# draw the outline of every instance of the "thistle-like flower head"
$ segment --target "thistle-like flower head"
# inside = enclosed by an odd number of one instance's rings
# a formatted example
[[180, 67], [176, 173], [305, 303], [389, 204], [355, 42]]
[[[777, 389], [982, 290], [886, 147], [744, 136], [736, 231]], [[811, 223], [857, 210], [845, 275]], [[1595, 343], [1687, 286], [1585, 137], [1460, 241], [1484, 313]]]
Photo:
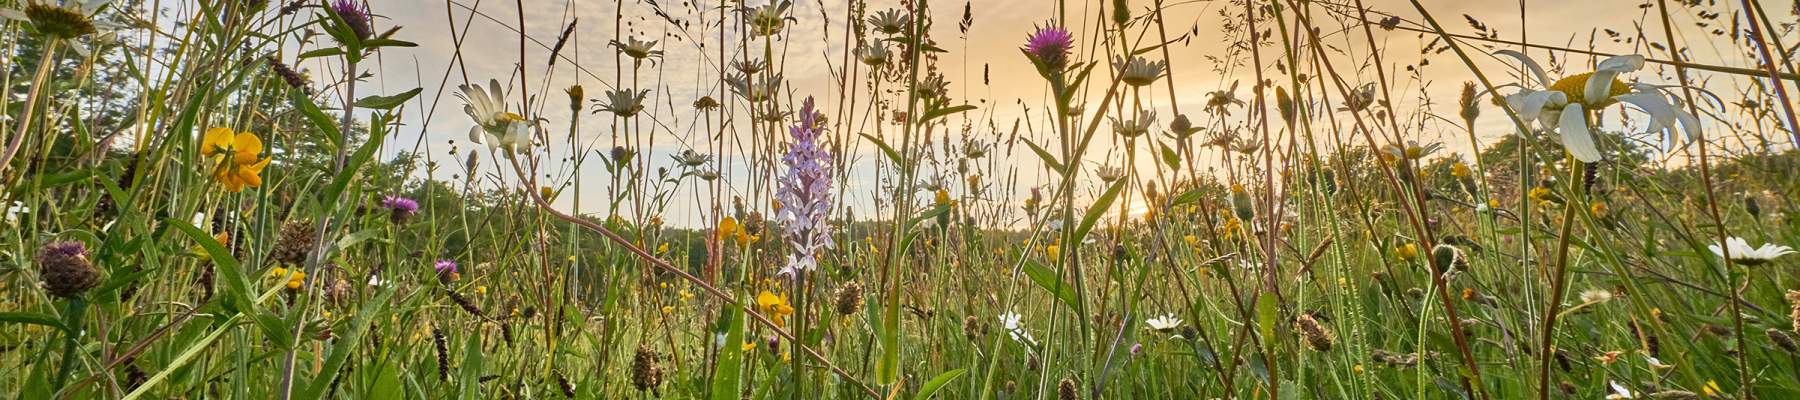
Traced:
[[336, 0], [329, 8], [330, 12], [342, 20], [357, 38], [365, 40], [370, 38], [373, 34], [370, 13], [366, 6], [355, 0]]
[[1068, 61], [1068, 54], [1073, 47], [1073, 36], [1065, 29], [1056, 25], [1046, 25], [1040, 27], [1028, 37], [1024, 50], [1028, 55], [1051, 69], [1060, 69], [1066, 66]]

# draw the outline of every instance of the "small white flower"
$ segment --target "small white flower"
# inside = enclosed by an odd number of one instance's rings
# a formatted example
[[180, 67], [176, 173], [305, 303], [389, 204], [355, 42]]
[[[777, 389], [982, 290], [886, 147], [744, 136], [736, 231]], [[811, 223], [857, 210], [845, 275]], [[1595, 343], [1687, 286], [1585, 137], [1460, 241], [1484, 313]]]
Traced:
[[1146, 321], [1148, 328], [1155, 331], [1164, 332], [1175, 330], [1181, 327], [1182, 321], [1173, 314], [1169, 314], [1150, 319]]
[[1030, 333], [1026, 331], [1023, 325], [1021, 316], [1015, 312], [1009, 312], [1002, 314], [998, 317], [1003, 327], [1015, 341], [1017, 341], [1028, 346], [1036, 346], [1037, 343]]
[[388, 286], [389, 282], [380, 278], [381, 277], [372, 275], [367, 281], [367, 285], [373, 287], [383, 287]]
[[1708, 246], [1711, 251], [1723, 258], [1727, 255], [1725, 250], [1729, 250], [1730, 261], [1741, 265], [1752, 266], [1764, 264], [1782, 256], [1796, 253], [1794, 249], [1788, 246], [1778, 245], [1771, 243], [1766, 243], [1759, 247], [1753, 247], [1744, 239], [1740, 237], [1732, 237], [1727, 239], [1724, 248], [1717, 244]]
[[1609, 385], [1614, 392], [1613, 394], [1609, 394], [1605, 398], [1610, 400], [1623, 399], [1632, 399], [1636, 396], [1627, 388], [1615, 381], [1609, 381]]

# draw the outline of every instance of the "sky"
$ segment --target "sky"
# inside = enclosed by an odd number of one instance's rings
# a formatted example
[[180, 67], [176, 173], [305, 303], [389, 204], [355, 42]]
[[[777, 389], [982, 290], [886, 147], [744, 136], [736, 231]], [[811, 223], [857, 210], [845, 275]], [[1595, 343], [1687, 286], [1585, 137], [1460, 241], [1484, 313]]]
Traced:
[[[571, 115], [562, 88], [580, 83], [591, 100], [610, 88], [635, 87], [652, 90], [645, 118], [659, 131], [647, 157], [657, 166], [671, 166], [670, 154], [702, 144], [697, 115], [688, 104], [703, 95], [728, 98], [716, 85], [717, 29], [717, 1], [467, 0], [371, 0], [378, 30], [400, 26], [399, 38], [419, 43], [419, 47], [383, 49], [370, 69], [373, 91], [393, 94], [421, 86], [425, 92], [405, 107], [405, 125], [384, 149], [387, 157], [416, 151], [441, 165], [431, 176], [446, 180], [461, 173], [450, 151], [470, 149], [466, 134], [472, 125], [452, 91], [458, 84], [499, 79], [509, 90], [508, 104], [517, 109], [527, 93], [536, 94], [533, 110], [546, 119], [554, 137], [565, 135]], [[1042, 131], [1042, 105], [1047, 103], [1047, 86], [1017, 49], [1034, 27], [1058, 17], [1055, 0], [985, 0], [966, 3], [973, 21], [966, 35], [958, 31], [965, 1], [932, 1], [933, 37], [947, 51], [938, 62], [955, 98], [979, 106], [966, 117], [993, 121], [1003, 132], [1022, 116], [1035, 131]], [[1606, 38], [1603, 28], [1630, 35], [1640, 26], [1653, 38], [1662, 35], [1659, 21], [1636, 1], [1420, 1], [1452, 33], [1479, 34], [1463, 17], [1471, 14], [1505, 40], [1525, 39], [1535, 44], [1587, 48], [1614, 53], [1637, 53], [1664, 59], [1662, 51]], [[1179, 108], [1196, 117], [1208, 94], [1242, 80], [1237, 95], [1245, 98], [1253, 72], [1246, 66], [1218, 69], [1214, 58], [1227, 57], [1227, 45], [1242, 34], [1223, 31], [1221, 12], [1237, 6], [1225, 1], [1163, 0], [1170, 37], [1181, 39], [1168, 47]], [[837, 98], [832, 69], [842, 67], [845, 0], [802, 0], [793, 6], [791, 26], [773, 45], [793, 97]], [[1416, 32], [1375, 30], [1400, 109], [1416, 107], [1422, 97], [1450, 115], [1461, 83], [1474, 78], [1451, 52], [1422, 56], [1418, 50], [1432, 39]], [[1743, 67], [1754, 65], [1739, 49], [1707, 35], [1690, 12], [1675, 16], [1679, 40], [1692, 44], [1695, 62]], [[1321, 19], [1323, 40], [1339, 53], [1331, 55], [1340, 68], [1359, 70], [1350, 80], [1361, 82], [1375, 79], [1361, 33]], [[879, 188], [873, 178], [875, 147], [866, 144], [840, 157], [853, 163], [845, 204], [867, 211]], [[630, 62], [616, 70], [611, 42], [617, 30], [632, 38], [657, 40], [665, 55], [655, 64], [641, 64], [634, 79]], [[696, 226], [707, 218], [693, 211], [710, 192], [681, 188], [663, 219], [674, 226]], [[586, 104], [578, 140], [602, 149], [611, 147], [610, 118], [587, 113]], [[1367, 0], [1372, 11], [1403, 17], [1403, 26], [1422, 27], [1421, 13], [1405, 0]], [[1428, 121], [1419, 141], [1444, 140], [1453, 152], [1468, 152], [1461, 131], [1439, 121]], [[1174, 114], [1166, 84], [1159, 80], [1143, 106], [1158, 114], [1157, 126], [1166, 126]], [[1478, 123], [1485, 138], [1511, 131], [1499, 110], [1490, 107]], [[592, 214], [609, 206], [604, 196], [589, 196], [578, 204], [566, 196], [557, 200], [558, 207]], [[570, 22], [580, 19], [555, 67], [546, 66], [550, 46]], [[1069, 21], [1080, 48], [1088, 48], [1095, 37], [1092, 21]], [[1470, 48], [1482, 70], [1511, 72], [1509, 64]], [[587, 187], [600, 187], [611, 179], [591, 161], [582, 176]], [[1069, 1], [1068, 16], [1092, 16], [1102, 2]], [[1018, 151], [995, 155], [1008, 164], [1036, 166], [1037, 160]], [[1729, 99], [1748, 81], [1740, 79], [1708, 87]], [[1652, 83], [1673, 79], [1666, 69], [1648, 69], [1636, 78]], [[1793, 21], [1786, 1], [1763, 3], [1783, 21]], [[1019, 179], [1025, 182], [1045, 182], [1041, 168], [1021, 167]], [[549, 147], [552, 160], [567, 156], [573, 146], [561, 139]], [[1087, 163], [1119, 163], [1104, 144]], [[898, 0], [870, 0], [867, 13], [900, 6]], [[1572, 70], [1587, 70], [1588, 57], [1558, 58]], [[969, 134], [991, 142], [996, 133], [981, 122]], [[1143, 15], [1156, 0], [1130, 0], [1134, 14]], [[728, 34], [726, 57], [736, 59], [738, 38]], [[1403, 67], [1419, 65], [1422, 57], [1429, 60], [1412, 79]], [[334, 71], [342, 66], [314, 63], [302, 67]], [[734, 187], [746, 187], [745, 176], [729, 176]], [[1706, 6], [1710, 10], [1728, 10], [1736, 1]], [[997, 198], [1020, 199], [1022, 192], [992, 194]], [[1547, 62], [1549, 53], [1535, 50], [1531, 55]], [[453, 62], [459, 36], [462, 62]], [[518, 26], [530, 37], [521, 48]], [[1265, 61], [1264, 73], [1275, 74], [1274, 63]], [[1512, 76], [1494, 76], [1501, 83], [1519, 81]], [[622, 24], [615, 24], [615, 10], [623, 10]], [[691, 35], [708, 37], [704, 48]], [[686, 26], [675, 30], [666, 20]], [[765, 0], [747, 0], [752, 7]]]

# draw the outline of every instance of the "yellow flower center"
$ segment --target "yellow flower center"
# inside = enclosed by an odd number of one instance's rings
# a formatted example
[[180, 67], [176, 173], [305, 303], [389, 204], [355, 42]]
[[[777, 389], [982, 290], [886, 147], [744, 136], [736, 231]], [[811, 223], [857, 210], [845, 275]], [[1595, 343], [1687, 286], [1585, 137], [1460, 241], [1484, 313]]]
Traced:
[[1589, 72], [1569, 76], [1556, 81], [1551, 85], [1550, 90], [1558, 91], [1564, 93], [1571, 104], [1578, 103], [1583, 105], [1589, 109], [1597, 109], [1612, 105], [1617, 102], [1613, 97], [1629, 93], [1631, 88], [1616, 78], [1612, 80], [1610, 89], [1606, 99], [1585, 99], [1584, 94], [1587, 81], [1593, 73]]

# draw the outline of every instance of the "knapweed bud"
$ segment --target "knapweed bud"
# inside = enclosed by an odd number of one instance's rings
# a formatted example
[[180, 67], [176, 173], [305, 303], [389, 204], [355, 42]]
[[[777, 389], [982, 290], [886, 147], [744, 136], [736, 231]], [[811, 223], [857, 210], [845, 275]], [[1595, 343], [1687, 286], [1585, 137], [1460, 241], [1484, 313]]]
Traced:
[[1077, 386], [1073, 379], [1069, 378], [1063, 378], [1058, 385], [1058, 396], [1059, 400], [1077, 400], [1080, 398]]
[[38, 265], [44, 288], [51, 294], [59, 297], [72, 298], [80, 296], [100, 283], [100, 273], [88, 259], [87, 249], [82, 242], [71, 241], [67, 242], [56, 242], [45, 245], [36, 256], [35, 261]]
[[1235, 216], [1242, 221], [1250, 221], [1255, 215], [1255, 210], [1253, 201], [1245, 189], [1241, 184], [1232, 184], [1229, 199]]
[[1299, 333], [1306, 344], [1311, 348], [1317, 351], [1325, 352], [1330, 350], [1335, 341], [1335, 335], [1327, 328], [1320, 323], [1309, 314], [1302, 314], [1295, 318], [1295, 328]]
[[634, 387], [641, 392], [646, 390], [657, 391], [663, 378], [663, 372], [658, 363], [658, 355], [645, 346], [641, 346], [636, 349], [633, 359], [631, 381]]

